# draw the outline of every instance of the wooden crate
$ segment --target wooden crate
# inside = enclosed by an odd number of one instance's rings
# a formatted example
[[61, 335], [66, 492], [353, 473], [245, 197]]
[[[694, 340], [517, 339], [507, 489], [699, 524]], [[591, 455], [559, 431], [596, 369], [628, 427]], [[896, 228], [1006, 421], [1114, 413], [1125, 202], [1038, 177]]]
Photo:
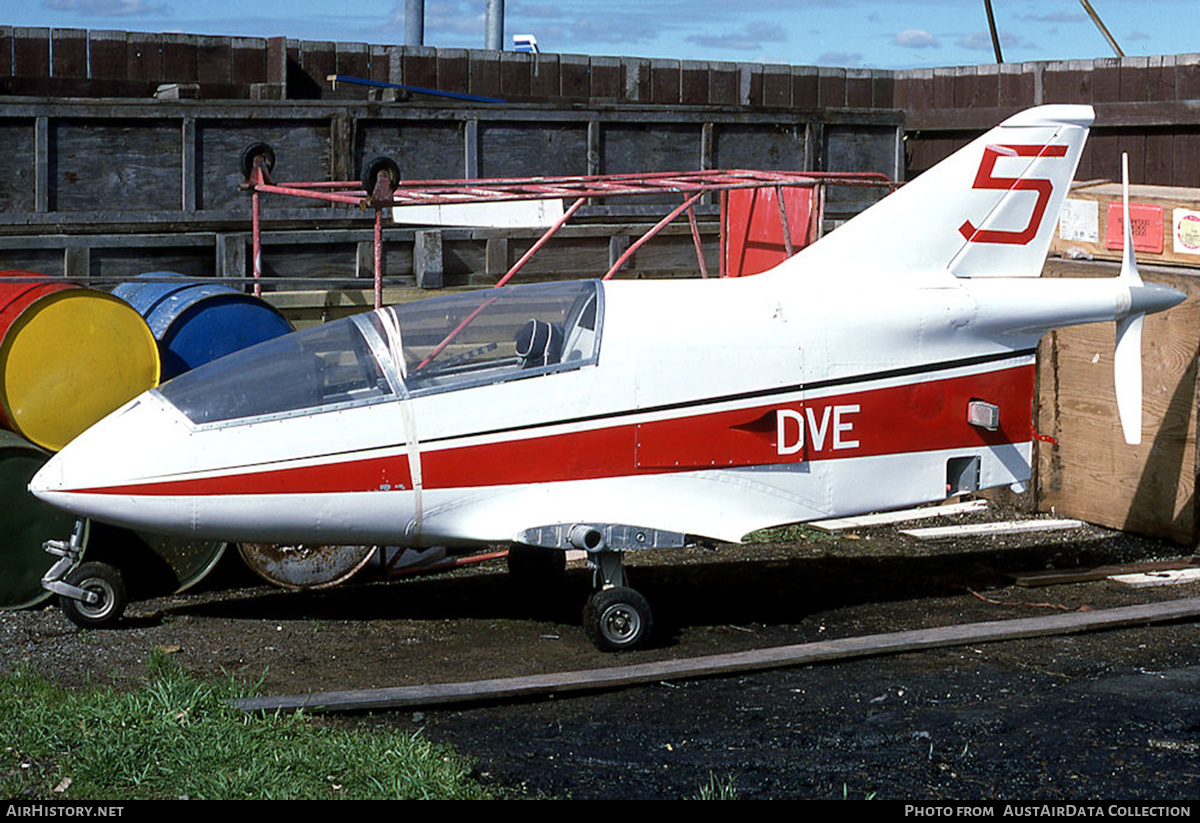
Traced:
[[[1193, 546], [1197, 544], [1197, 519], [1195, 509], [1196, 450], [1197, 362], [1200, 338], [1200, 274], [1184, 268], [1141, 265], [1142, 278], [1186, 292], [1190, 298], [1173, 309], [1146, 317], [1143, 341], [1144, 386], [1143, 441], [1138, 447], [1125, 444], [1117, 414], [1113, 379], [1114, 323], [1091, 324], [1053, 332], [1044, 338], [1038, 352], [1038, 390], [1034, 420], [1040, 433], [1055, 438], [1056, 443], [1038, 442], [1035, 457], [1035, 485], [1039, 510]], [[1118, 263], [1061, 260], [1049, 259], [1043, 277], [1116, 276]]]
[[[1200, 189], [1146, 185], [1130, 186], [1130, 207], [1135, 249], [1141, 262], [1200, 267]], [[1064, 257], [1120, 261], [1123, 252], [1122, 187], [1118, 182], [1077, 182], [1073, 184], [1064, 206], [1052, 245], [1052, 252]]]

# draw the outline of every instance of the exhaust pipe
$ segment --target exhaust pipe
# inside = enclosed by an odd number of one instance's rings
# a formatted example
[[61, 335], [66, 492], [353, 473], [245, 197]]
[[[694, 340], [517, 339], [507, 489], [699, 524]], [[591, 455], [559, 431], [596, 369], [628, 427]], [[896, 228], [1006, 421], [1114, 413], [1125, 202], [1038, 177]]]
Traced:
[[595, 527], [581, 524], [572, 527], [568, 538], [571, 545], [577, 548], [590, 552], [600, 551], [604, 546], [604, 540], [603, 533]]

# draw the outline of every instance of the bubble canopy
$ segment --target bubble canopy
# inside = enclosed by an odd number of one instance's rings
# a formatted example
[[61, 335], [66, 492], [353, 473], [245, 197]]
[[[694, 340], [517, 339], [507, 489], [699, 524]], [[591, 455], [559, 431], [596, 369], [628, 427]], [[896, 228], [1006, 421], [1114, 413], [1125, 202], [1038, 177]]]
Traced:
[[459, 293], [376, 310], [269, 340], [198, 367], [163, 384], [157, 391], [196, 425], [223, 424], [338, 409], [414, 395], [459, 389], [552, 373], [596, 363], [600, 347], [603, 289], [597, 280], [513, 286]]

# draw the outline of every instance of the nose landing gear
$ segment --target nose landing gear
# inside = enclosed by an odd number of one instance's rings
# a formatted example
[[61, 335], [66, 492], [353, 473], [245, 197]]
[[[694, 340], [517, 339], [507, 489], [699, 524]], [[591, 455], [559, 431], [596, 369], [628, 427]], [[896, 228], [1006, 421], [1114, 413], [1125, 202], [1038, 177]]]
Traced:
[[74, 624], [83, 628], [99, 628], [115, 622], [120, 619], [128, 602], [125, 587], [119, 571], [106, 563], [90, 562], [79, 565], [66, 576], [65, 583], [83, 592], [83, 597], [76, 599], [66, 594], [60, 594], [59, 601], [65, 616]]
[[69, 539], [63, 541], [49, 540], [43, 544], [45, 551], [60, 558], [43, 577], [41, 582], [43, 587], [59, 596], [59, 602], [65, 616], [73, 623], [82, 628], [98, 628], [113, 624], [121, 618], [128, 601], [126, 590], [120, 571], [108, 564], [97, 562], [80, 563], [84, 550], [88, 525], [86, 520], [79, 518]]

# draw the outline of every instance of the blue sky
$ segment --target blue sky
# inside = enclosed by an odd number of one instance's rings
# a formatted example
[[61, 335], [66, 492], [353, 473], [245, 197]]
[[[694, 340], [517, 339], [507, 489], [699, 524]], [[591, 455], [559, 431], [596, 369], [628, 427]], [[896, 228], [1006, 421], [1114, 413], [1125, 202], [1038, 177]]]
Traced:
[[[535, 33], [543, 51], [588, 54], [879, 68], [914, 68], [991, 63], [994, 59], [982, 0], [767, 0], [743, 3], [715, 0], [507, 0], [505, 18], [506, 43], [517, 33]], [[386, 44], [403, 42], [405, 0], [123, 0], [6, 0], [0, 24], [13, 25], [288, 37]], [[1006, 61], [1079, 59], [1114, 55], [1077, 0], [992, 0]], [[1197, 0], [1092, 0], [1092, 5], [1127, 55], [1150, 55], [1200, 52], [1200, 28], [1196, 24]], [[432, 47], [483, 48], [485, 0], [426, 0], [425, 44]]]

